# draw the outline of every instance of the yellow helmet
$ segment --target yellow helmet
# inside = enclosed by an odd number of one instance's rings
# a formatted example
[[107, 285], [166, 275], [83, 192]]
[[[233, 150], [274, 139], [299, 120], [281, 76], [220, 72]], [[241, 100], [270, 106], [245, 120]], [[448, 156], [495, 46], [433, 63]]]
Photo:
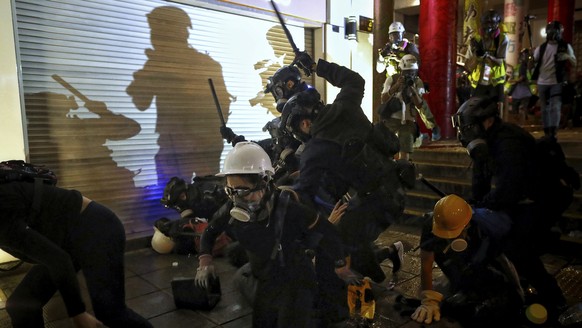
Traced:
[[435, 205], [433, 213], [433, 222], [432, 231], [435, 236], [442, 238], [449, 239], [458, 237], [469, 222], [472, 216], [472, 210], [469, 204], [462, 198], [456, 195], [447, 195], [439, 200]]

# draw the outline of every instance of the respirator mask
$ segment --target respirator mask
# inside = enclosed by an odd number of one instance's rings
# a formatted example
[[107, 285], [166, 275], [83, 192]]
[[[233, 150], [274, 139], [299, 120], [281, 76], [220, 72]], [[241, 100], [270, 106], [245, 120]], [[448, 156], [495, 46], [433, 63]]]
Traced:
[[467, 230], [469, 226], [468, 224], [463, 230], [460, 236], [457, 237], [452, 240], [450, 240], [448, 246], [444, 249], [444, 253], [448, 252], [449, 249], [454, 251], [458, 253], [462, 252], [466, 250], [468, 246], [467, 237]]
[[456, 114], [452, 117], [453, 125], [457, 130], [457, 138], [466, 149], [468, 153], [473, 160], [483, 160], [489, 156], [488, 147], [485, 138], [485, 130], [481, 123], [473, 123], [461, 125], [461, 115]]
[[245, 199], [251, 193], [263, 190], [267, 193], [267, 187], [266, 183], [262, 182], [253, 188], [234, 188], [226, 186], [225, 190], [227, 194], [233, 202], [233, 207], [230, 211], [231, 217], [241, 222], [250, 222], [259, 221], [267, 217], [269, 214], [262, 210], [264, 209], [263, 199], [267, 198], [265, 194], [261, 199], [254, 201], [249, 201]]

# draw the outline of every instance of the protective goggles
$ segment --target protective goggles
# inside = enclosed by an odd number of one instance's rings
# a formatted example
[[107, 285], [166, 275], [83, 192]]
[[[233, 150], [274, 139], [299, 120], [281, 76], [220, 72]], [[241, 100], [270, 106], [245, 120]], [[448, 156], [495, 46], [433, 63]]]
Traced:
[[262, 190], [265, 187], [264, 184], [259, 183], [258, 185], [253, 188], [248, 188], [244, 187], [236, 188], [225, 186], [225, 190], [226, 194], [230, 197], [236, 197], [243, 198], [249, 195], [254, 192]]

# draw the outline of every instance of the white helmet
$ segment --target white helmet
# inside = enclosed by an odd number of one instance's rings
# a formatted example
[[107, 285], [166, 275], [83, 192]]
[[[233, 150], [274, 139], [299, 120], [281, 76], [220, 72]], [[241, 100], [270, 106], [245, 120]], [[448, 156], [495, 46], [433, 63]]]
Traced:
[[274, 172], [270, 159], [266, 152], [257, 144], [253, 142], [238, 142], [232, 150], [227, 155], [224, 162], [224, 166], [221, 172], [216, 175], [218, 176], [222, 176], [238, 174], [255, 174], [271, 176]]
[[414, 55], [410, 54], [405, 54], [401, 59], [399, 65], [400, 70], [418, 70], [418, 61], [416, 57]]
[[169, 254], [173, 249], [175, 245], [175, 242], [169, 237], [165, 235], [155, 227], [154, 228], [155, 232], [152, 238], [151, 243], [152, 248], [157, 252], [161, 254]]
[[397, 21], [396, 21], [391, 24], [390, 23], [389, 29], [389, 33], [397, 32], [404, 33], [405, 31], [405, 29], [402, 23]]

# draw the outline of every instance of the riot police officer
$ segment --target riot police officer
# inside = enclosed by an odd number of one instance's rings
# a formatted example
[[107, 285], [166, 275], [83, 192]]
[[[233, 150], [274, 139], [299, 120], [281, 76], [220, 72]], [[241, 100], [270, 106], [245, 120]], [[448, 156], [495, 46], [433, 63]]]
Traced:
[[473, 97], [460, 107], [452, 119], [462, 145], [466, 148], [473, 161], [472, 190], [474, 207], [506, 212], [512, 219], [513, 224], [506, 253], [515, 266], [518, 272], [536, 290], [542, 304], [548, 308], [548, 312], [555, 317], [565, 303], [564, 296], [554, 277], [547, 272], [540, 259], [541, 252], [548, 243], [552, 218], [557, 210], [552, 207], [559, 203], [548, 196], [539, 197], [543, 194], [556, 193], [555, 189], [547, 186], [540, 182], [545, 180], [542, 175], [548, 175], [552, 172], [540, 172], [536, 166], [540, 159], [536, 157], [536, 142], [532, 135], [517, 125], [503, 122], [499, 116], [495, 97], [491, 98]]
[[[299, 93], [289, 99], [283, 110], [281, 124], [296, 138], [304, 142], [305, 146], [300, 158], [300, 174], [296, 188], [303, 200], [327, 214], [340, 199], [349, 204], [347, 210], [337, 226], [351, 258], [352, 268], [380, 283], [386, 277], [379, 265], [374, 252], [373, 242], [389, 225], [400, 217], [404, 208], [404, 188], [399, 178], [398, 166], [392, 158], [399, 148], [397, 137], [381, 124], [374, 125], [367, 119], [360, 106], [364, 90], [364, 80], [359, 74], [345, 67], [321, 59], [316, 63], [302, 63], [303, 67], [308, 67], [319, 76], [341, 89], [333, 103], [324, 106], [317, 91], [310, 89]], [[345, 292], [341, 290], [341, 284], [336, 283], [337, 287], [327, 289], [337, 291], [337, 296], [323, 295], [333, 302], [340, 302], [338, 311], [347, 317], [347, 308]], [[399, 250], [394, 244], [386, 255], [393, 261], [395, 269], [399, 268]], [[321, 279], [328, 284], [334, 284], [333, 279]], [[323, 268], [317, 273], [330, 276]]]

